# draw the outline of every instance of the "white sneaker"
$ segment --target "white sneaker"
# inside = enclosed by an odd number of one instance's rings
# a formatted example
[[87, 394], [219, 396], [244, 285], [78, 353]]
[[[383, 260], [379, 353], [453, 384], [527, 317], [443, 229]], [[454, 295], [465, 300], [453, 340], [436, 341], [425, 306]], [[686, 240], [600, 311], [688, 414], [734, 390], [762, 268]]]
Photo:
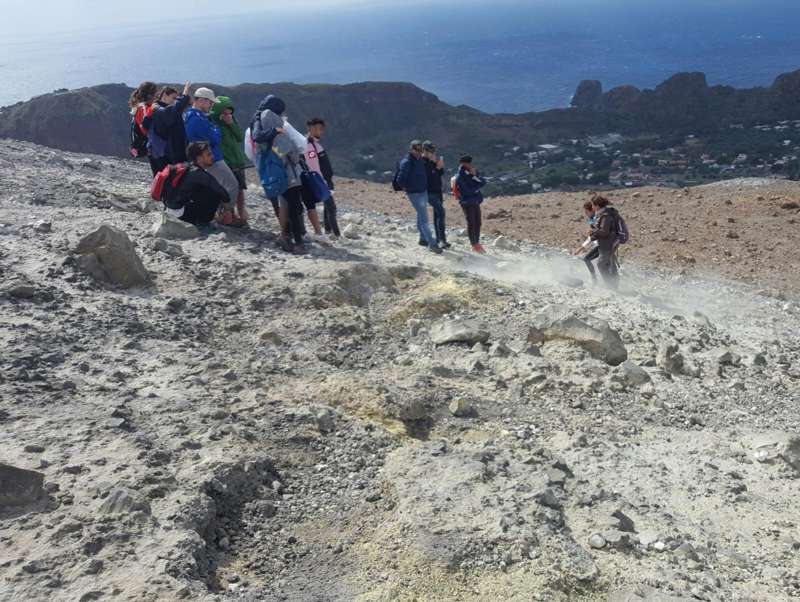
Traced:
[[332, 242], [327, 235], [323, 233], [324, 234], [314, 234], [310, 237], [312, 241], [322, 245], [331, 246]]

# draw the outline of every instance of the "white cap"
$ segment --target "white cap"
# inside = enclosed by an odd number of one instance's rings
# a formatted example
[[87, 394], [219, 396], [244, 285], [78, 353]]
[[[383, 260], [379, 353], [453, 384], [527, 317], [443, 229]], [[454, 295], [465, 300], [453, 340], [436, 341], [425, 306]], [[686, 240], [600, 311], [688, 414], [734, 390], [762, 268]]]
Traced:
[[207, 99], [215, 103], [218, 101], [214, 93], [214, 91], [206, 87], [201, 87], [196, 90], [194, 94], [194, 98], [202, 98]]

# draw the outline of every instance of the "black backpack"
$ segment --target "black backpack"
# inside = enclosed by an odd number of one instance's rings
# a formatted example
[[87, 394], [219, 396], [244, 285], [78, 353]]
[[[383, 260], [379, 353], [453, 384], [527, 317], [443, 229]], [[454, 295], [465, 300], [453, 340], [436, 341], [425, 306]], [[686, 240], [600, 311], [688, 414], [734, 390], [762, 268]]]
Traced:
[[148, 137], [142, 132], [132, 116], [131, 122], [130, 141], [130, 149], [131, 155], [135, 158], [145, 157], [148, 156]]
[[400, 161], [397, 164], [395, 173], [392, 182], [392, 187], [395, 192], [402, 191], [404, 187], [400, 181]]

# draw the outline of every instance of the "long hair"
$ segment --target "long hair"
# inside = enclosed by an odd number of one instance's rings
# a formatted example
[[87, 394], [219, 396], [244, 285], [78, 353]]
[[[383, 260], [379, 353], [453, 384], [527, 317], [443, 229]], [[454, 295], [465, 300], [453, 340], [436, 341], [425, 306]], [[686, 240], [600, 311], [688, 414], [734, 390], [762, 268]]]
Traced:
[[594, 205], [598, 207], [603, 208], [609, 205], [610, 203], [606, 197], [599, 194], [594, 194], [591, 201]]
[[129, 101], [129, 105], [132, 109], [141, 103], [152, 104], [155, 98], [157, 90], [157, 86], [155, 83], [147, 81], [148, 82], [142, 82], [139, 86], [131, 95]]

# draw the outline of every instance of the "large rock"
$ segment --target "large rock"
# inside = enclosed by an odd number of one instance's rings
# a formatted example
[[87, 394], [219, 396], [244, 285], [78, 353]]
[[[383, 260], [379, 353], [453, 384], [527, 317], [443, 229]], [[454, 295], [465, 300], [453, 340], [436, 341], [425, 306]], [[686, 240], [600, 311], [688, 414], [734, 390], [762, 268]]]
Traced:
[[102, 225], [101, 227], [87, 235], [80, 241], [76, 249], [77, 253], [82, 256], [79, 261], [79, 265], [97, 280], [125, 288], [143, 287], [151, 284], [150, 277], [137, 253], [133, 244], [125, 232], [108, 225]]
[[38, 472], [19, 468], [0, 463], [0, 509], [8, 507], [18, 507], [37, 502], [45, 496], [43, 485], [44, 475]]
[[155, 237], [177, 240], [187, 240], [196, 238], [201, 234], [194, 225], [172, 217], [165, 213], [161, 213], [153, 226], [153, 233]]
[[530, 330], [528, 338], [529, 342], [536, 344], [556, 340], [563, 340], [571, 342], [583, 348], [593, 357], [614, 366], [618, 365], [627, 360], [628, 356], [627, 351], [618, 333], [609, 327], [606, 322], [592, 318], [582, 319], [574, 316], [569, 308], [559, 306], [549, 309], [537, 317], [534, 325]]
[[430, 334], [432, 342], [436, 345], [441, 345], [451, 343], [465, 343], [474, 344], [479, 342], [484, 343], [489, 340], [490, 334], [488, 329], [485, 324], [472, 320], [459, 320], [441, 320], [433, 324], [431, 328]]

